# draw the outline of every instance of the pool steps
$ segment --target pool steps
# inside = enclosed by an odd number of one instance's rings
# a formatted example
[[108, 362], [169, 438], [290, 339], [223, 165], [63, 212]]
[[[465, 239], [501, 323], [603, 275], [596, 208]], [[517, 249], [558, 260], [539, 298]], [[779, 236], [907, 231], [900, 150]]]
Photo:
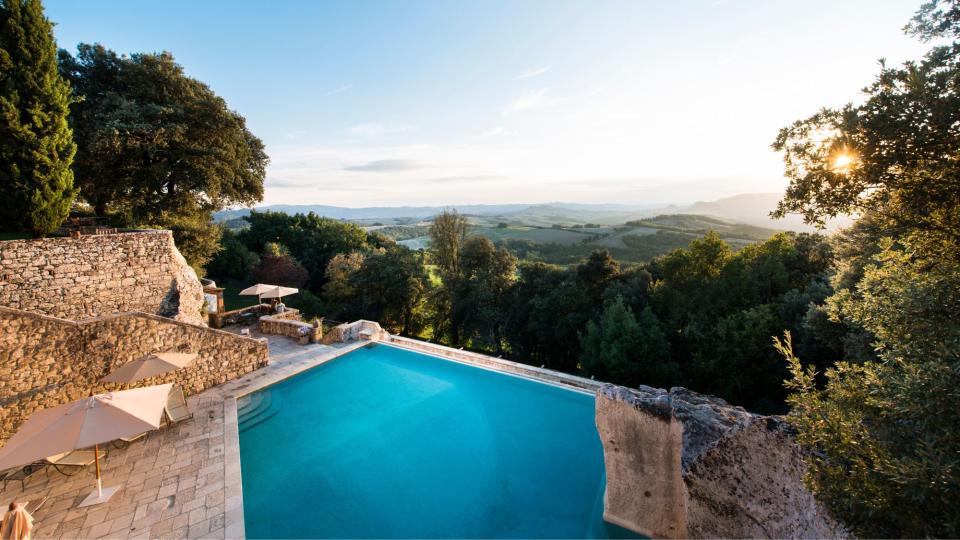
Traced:
[[279, 393], [269, 390], [264, 390], [245, 396], [240, 397], [237, 401], [237, 408], [239, 431], [244, 431], [270, 418], [278, 412], [282, 407], [282, 400]]

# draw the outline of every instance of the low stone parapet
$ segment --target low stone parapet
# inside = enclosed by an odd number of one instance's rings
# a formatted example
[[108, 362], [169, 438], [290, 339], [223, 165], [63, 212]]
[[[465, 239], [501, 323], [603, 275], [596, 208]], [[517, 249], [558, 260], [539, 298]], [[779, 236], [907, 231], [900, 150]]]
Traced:
[[322, 320], [315, 324], [302, 321], [298, 310], [289, 308], [283, 312], [259, 317], [258, 328], [261, 334], [279, 335], [293, 338], [305, 343], [315, 343], [321, 340]]
[[822, 510], [802, 480], [807, 468], [801, 448], [795, 442], [792, 430], [782, 417], [755, 415], [715, 397], [701, 395], [680, 387], [666, 391], [643, 386], [636, 390], [605, 384], [597, 394], [596, 421], [604, 448], [607, 481], [603, 519], [651, 537], [678, 538], [845, 538], [850, 534]]
[[377, 341], [385, 341], [390, 338], [390, 334], [381, 328], [377, 322], [364, 320], [361, 320], [350, 323], [344, 323], [331, 328], [328, 332], [323, 335], [322, 341], [324, 344], [341, 343], [362, 339]]
[[[78, 399], [96, 392], [174, 382], [190, 394], [218, 385], [267, 365], [269, 354], [267, 344], [251, 338], [141, 312], [130, 312], [74, 321], [8, 308], [0, 307], [0, 442], [5, 441], [33, 411]], [[189, 367], [130, 385], [103, 384], [98, 381], [120, 365], [152, 352], [181, 352], [198, 353], [198, 359]]]
[[269, 306], [265, 304], [260, 304], [229, 311], [225, 311], [221, 313], [209, 313], [209, 325], [210, 327], [219, 329], [232, 324], [236, 324], [242, 322], [244, 315], [248, 314], [257, 317], [265, 313], [269, 313]]

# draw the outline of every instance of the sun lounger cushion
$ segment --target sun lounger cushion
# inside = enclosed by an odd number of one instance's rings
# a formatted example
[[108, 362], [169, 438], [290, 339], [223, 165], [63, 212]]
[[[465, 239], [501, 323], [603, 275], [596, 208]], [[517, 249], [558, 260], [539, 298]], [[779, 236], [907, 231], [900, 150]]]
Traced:
[[181, 388], [175, 386], [171, 389], [165, 409], [166, 416], [171, 423], [175, 423], [193, 417], [187, 407], [186, 401]]
[[69, 452], [49, 457], [45, 460], [52, 464], [67, 466], [86, 466], [95, 462], [95, 455], [93, 451], [85, 450]]

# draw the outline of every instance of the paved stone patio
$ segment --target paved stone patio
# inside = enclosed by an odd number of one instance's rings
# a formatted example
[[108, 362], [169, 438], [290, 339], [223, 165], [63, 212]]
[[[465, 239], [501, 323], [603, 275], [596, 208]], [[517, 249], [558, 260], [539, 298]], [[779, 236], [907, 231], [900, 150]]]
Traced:
[[51, 467], [33, 474], [22, 489], [20, 481], [9, 481], [0, 492], [0, 504], [47, 499], [34, 514], [33, 538], [243, 538], [243, 512], [236, 410], [236, 397], [263, 387], [361, 346], [363, 342], [329, 346], [314, 344], [303, 346], [288, 338], [269, 336], [270, 365], [245, 376], [188, 398], [188, 406], [194, 418], [150, 433], [147, 437], [120, 449], [107, 445], [107, 458], [101, 457], [101, 469], [104, 486], [120, 485], [121, 489], [106, 503], [85, 508], [76, 507], [95, 487], [94, 467], [89, 467], [73, 476], [64, 476]]

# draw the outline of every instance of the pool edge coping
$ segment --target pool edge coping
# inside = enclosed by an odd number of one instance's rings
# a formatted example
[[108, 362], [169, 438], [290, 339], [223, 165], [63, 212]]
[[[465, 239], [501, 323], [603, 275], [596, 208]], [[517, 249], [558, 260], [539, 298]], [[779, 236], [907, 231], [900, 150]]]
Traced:
[[472, 352], [405, 337], [391, 335], [388, 340], [380, 341], [380, 343], [450, 361], [511, 375], [565, 389], [595, 395], [603, 383], [599, 381], [578, 376], [543, 367], [538, 367], [484, 354]]

